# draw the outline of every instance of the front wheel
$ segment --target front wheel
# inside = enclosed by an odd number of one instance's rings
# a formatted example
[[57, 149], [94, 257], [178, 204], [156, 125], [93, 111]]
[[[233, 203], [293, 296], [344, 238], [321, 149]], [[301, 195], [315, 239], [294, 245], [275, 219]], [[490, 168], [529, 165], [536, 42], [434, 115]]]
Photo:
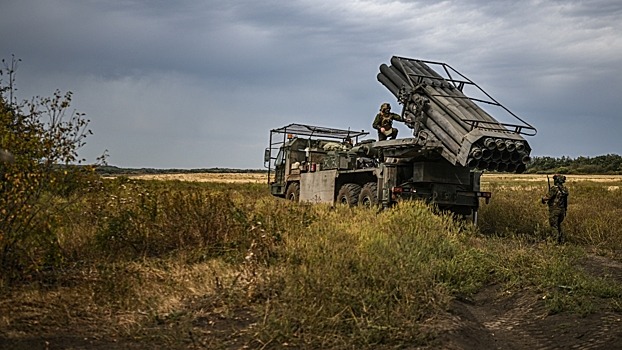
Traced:
[[295, 182], [291, 182], [288, 187], [286, 191], [285, 198], [294, 202], [299, 202], [300, 188], [299, 183]]
[[358, 203], [359, 196], [361, 192], [361, 186], [357, 184], [351, 183], [345, 183], [340, 189], [337, 196], [336, 203], [351, 206], [356, 206]]

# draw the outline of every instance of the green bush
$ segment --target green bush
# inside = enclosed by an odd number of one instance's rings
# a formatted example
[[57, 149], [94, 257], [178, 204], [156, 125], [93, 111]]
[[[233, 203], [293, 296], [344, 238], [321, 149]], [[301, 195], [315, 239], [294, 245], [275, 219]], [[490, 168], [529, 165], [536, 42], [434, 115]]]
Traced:
[[73, 94], [56, 91], [52, 97], [38, 98], [18, 103], [14, 98], [14, 77], [17, 60], [13, 59], [9, 64], [4, 61], [4, 68], [0, 68], [0, 76], [8, 76], [8, 81], [0, 81], [0, 148], [10, 151], [15, 159], [11, 162], [0, 164], [0, 284], [31, 277], [42, 271], [59, 266], [62, 257], [59, 250], [57, 231], [62, 224], [61, 220], [69, 203], [97, 184], [93, 168], [68, 166], [80, 162], [77, 152], [84, 144], [84, 139], [91, 133], [88, 129], [88, 121], [81, 112], [68, 112]]

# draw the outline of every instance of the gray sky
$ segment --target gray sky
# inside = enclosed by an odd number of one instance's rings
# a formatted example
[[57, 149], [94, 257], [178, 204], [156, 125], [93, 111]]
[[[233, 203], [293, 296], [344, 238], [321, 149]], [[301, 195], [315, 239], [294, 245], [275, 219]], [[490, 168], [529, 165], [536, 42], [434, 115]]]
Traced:
[[[393, 55], [446, 62], [466, 75], [514, 113], [537, 128], [538, 135], [527, 138], [536, 156], [596, 156], [611, 153], [622, 154], [622, 117], [622, 3], [618, 0], [554, 1], [513, 1], [267, 0], [257, 1], [247, 0], [0, 0], [0, 58], [10, 59], [11, 53], [22, 60], [17, 75], [19, 97], [50, 96], [55, 89], [74, 92], [73, 107], [91, 119], [92, 134], [80, 154], [92, 162], [107, 149], [110, 164], [125, 167], [185, 168], [227, 167], [260, 169], [270, 130], [294, 122], [338, 128], [372, 131], [371, 122], [382, 102], [389, 102], [398, 110], [396, 99], [376, 79], [378, 67]], [[402, 138], [410, 134], [406, 126], [399, 127]]]

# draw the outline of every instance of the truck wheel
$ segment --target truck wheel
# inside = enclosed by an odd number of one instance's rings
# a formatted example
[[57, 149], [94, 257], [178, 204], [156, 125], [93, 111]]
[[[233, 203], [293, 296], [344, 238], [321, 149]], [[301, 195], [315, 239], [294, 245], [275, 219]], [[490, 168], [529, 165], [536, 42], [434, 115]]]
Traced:
[[286, 191], [285, 198], [294, 202], [299, 202], [300, 188], [299, 183], [295, 182], [291, 182], [288, 187]]
[[361, 190], [358, 200], [359, 205], [367, 207], [372, 207], [378, 205], [377, 183], [373, 182], [369, 182], [364, 185]]
[[351, 183], [345, 183], [340, 189], [338, 193], [336, 203], [350, 206], [354, 206], [358, 204], [358, 199], [361, 192], [361, 186], [357, 184]]

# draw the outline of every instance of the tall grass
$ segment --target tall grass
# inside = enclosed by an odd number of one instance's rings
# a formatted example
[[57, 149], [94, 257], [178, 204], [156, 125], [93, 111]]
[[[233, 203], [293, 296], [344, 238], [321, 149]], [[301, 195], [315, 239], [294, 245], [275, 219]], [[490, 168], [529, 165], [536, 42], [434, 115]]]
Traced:
[[[100, 326], [109, 333], [151, 338], [176, 346], [188, 340], [194, 324], [210, 308], [230, 318], [242, 307], [253, 314], [257, 324], [248, 346], [260, 348], [390, 348], [425, 344], [431, 335], [424, 326], [445, 310], [451, 299], [471, 295], [494, 283], [509, 291], [529, 289], [543, 297], [552, 312], [590, 313], [594, 307], [588, 300], [595, 297], [611, 299], [614, 306], [622, 303], [622, 288], [606, 277], [592, 277], [578, 267], [589, 251], [616, 253], [622, 247], [620, 190], [586, 182], [569, 182], [570, 206], [564, 227], [569, 243], [559, 246], [547, 240], [547, 208], [538, 202], [544, 191], [529, 181], [487, 181], [483, 185], [494, 193], [491, 203], [481, 208], [479, 228], [439, 215], [421, 202], [404, 202], [388, 211], [291, 203], [271, 196], [264, 185], [238, 184], [185, 183], [177, 181], [140, 181], [123, 178], [104, 181], [104, 190], [89, 195], [73, 206], [56, 231], [59, 254], [56, 279], [45, 280], [66, 293], [68, 288], [94, 312], [110, 311], [116, 316]], [[164, 324], [171, 328], [166, 333], [148, 331]], [[204, 307], [194, 310], [192, 305], [201, 299]]]
[[394, 210], [377, 214], [372, 210], [343, 208], [318, 210], [318, 219], [301, 232], [291, 232], [286, 238], [287, 243], [284, 248], [284, 262], [270, 289], [279, 290], [267, 306], [264, 342], [280, 344], [286, 342], [295, 346], [306, 346], [324, 348], [356, 348], [391, 343], [422, 343], [424, 334], [419, 331], [419, 322], [429, 317], [449, 299], [451, 289], [458, 288], [446, 275], [454, 266], [450, 262], [460, 256], [460, 242], [466, 234], [448, 217], [434, 215], [423, 203], [403, 203]]
[[[562, 225], [566, 238], [569, 242], [584, 245], [588, 245], [608, 250], [613, 252], [622, 250], [622, 179], [619, 181], [602, 183], [587, 181], [573, 181], [571, 177], [567, 184], [570, 193], [567, 216]], [[533, 181], [523, 181], [519, 179], [507, 181], [495, 181], [484, 184], [493, 192], [493, 199], [489, 205], [483, 205], [480, 211], [480, 228], [483, 233], [504, 236], [521, 235], [534, 240], [546, 239], [551, 234], [547, 219], [548, 211], [547, 206], [540, 203], [540, 199], [546, 192], [546, 179], [543, 179], [542, 186], [535, 186]]]

